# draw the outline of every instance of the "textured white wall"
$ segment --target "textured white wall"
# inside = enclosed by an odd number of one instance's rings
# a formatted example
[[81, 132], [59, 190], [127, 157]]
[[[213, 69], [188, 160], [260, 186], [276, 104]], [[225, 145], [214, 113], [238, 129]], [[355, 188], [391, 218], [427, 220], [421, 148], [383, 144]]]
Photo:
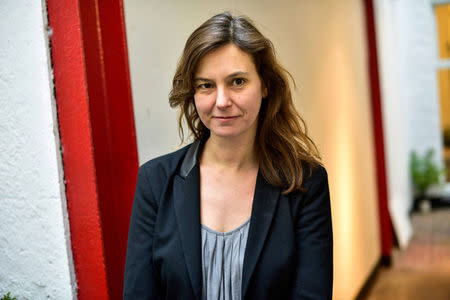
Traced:
[[435, 63], [436, 57], [436, 34], [434, 26], [434, 17], [430, 0], [380, 0], [374, 1], [375, 7], [381, 83], [385, 139], [385, 148], [387, 160], [389, 207], [400, 245], [405, 247], [412, 235], [412, 228], [408, 213], [412, 204], [412, 195], [409, 168], [409, 158], [412, 150], [422, 152], [429, 148], [435, 149], [438, 159], [442, 158], [442, 143], [441, 139]]
[[60, 158], [59, 141], [49, 64], [46, 25], [45, 1], [25, 0], [21, 1], [7, 0], [0, 3], [0, 143], [0, 296], [9, 291], [20, 299], [74, 299], [75, 289], [69, 237]]

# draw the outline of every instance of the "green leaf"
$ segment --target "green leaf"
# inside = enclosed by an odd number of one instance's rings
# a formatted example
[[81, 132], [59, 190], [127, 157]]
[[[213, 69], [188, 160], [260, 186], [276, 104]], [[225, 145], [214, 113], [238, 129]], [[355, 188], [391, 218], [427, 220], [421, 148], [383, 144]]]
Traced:
[[3, 296], [0, 300], [17, 300], [17, 298], [15, 297], [11, 297], [10, 292], [9, 292]]
[[439, 183], [439, 179], [441, 174], [445, 173], [445, 168], [441, 170], [433, 160], [434, 153], [434, 149], [430, 149], [421, 157], [414, 151], [411, 153], [410, 166], [411, 175], [413, 184], [416, 191], [419, 195], [424, 195], [426, 191], [431, 185]]

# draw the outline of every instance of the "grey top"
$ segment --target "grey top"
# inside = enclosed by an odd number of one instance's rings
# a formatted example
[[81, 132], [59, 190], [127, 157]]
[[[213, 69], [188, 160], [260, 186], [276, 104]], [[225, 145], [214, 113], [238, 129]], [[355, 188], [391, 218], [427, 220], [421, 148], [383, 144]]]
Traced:
[[202, 224], [201, 227], [202, 251], [202, 273], [203, 279], [202, 300], [241, 300], [242, 271], [244, 256], [247, 241], [250, 218], [238, 227], [231, 231], [225, 232], [219, 232], [211, 229]]

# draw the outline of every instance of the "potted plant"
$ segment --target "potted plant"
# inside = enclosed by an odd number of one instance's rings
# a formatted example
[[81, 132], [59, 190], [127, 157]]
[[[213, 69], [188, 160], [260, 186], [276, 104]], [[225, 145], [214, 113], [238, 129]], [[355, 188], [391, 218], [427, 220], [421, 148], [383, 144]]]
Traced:
[[415, 192], [415, 196], [412, 209], [415, 210], [419, 209], [422, 212], [428, 212], [431, 208], [431, 203], [429, 198], [428, 200], [426, 193], [428, 189], [431, 185], [438, 184], [440, 181], [441, 174], [445, 174], [445, 168], [440, 169], [433, 159], [434, 153], [434, 149], [428, 149], [424, 155], [425, 156], [420, 156], [414, 151], [412, 152], [411, 157], [410, 166], [413, 184]]
[[1, 300], [17, 300], [17, 299], [16, 297], [12, 297], [10, 294], [10, 292], [9, 292], [6, 294], [1, 298], [0, 299]]

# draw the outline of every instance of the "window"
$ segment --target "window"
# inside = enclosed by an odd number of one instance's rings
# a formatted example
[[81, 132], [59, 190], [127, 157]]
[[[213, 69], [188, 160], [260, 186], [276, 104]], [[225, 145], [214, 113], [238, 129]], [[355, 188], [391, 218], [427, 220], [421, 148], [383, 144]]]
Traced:
[[447, 181], [450, 181], [450, 1], [434, 1], [434, 11], [436, 16], [436, 20], [438, 39], [438, 53], [437, 66], [438, 88], [441, 116], [441, 127], [443, 135], [444, 147], [444, 159], [447, 170]]

